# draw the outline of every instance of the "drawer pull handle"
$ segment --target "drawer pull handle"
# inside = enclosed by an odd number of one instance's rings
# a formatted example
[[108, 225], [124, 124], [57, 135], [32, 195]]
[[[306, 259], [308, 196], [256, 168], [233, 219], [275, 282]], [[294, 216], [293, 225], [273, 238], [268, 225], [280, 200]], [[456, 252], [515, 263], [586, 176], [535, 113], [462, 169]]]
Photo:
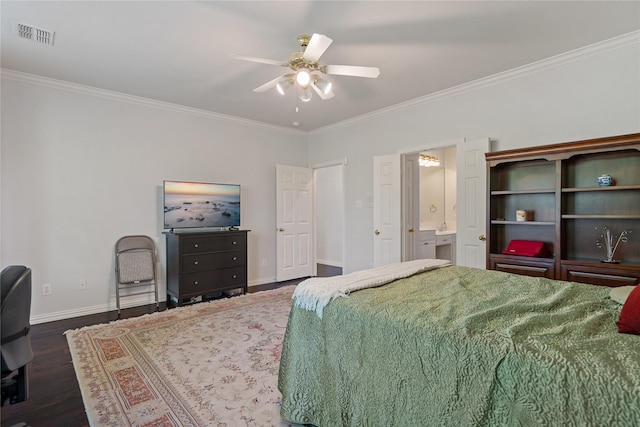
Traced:
[[200, 246], [198, 244], [194, 244], [194, 247], [197, 248]]
[[194, 285], [198, 285], [200, 283], [198, 281], [194, 281]]
[[233, 241], [232, 244], [235, 245], [238, 243], [235, 241]]
[[196, 261], [195, 260], [194, 265], [198, 265], [198, 261]]
[[235, 255], [233, 258], [234, 261], [238, 259], [237, 258]]
[[237, 278], [237, 275], [234, 274], [233, 277], [234, 279]]

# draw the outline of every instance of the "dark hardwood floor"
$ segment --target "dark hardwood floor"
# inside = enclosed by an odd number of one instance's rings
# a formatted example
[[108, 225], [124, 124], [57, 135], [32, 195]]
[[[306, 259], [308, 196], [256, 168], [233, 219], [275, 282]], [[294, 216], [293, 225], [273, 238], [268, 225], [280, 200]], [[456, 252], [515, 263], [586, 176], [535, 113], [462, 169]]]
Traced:
[[[65, 426], [72, 427], [89, 426], [80, 391], [76, 378], [69, 349], [63, 332], [89, 325], [111, 322], [118, 319], [116, 311], [102, 313], [40, 324], [31, 325], [31, 339], [34, 357], [28, 368], [29, 382], [29, 397], [26, 401], [10, 405], [7, 401], [1, 409], [1, 426], [8, 427], [23, 421], [33, 427]], [[121, 318], [128, 318], [154, 312], [155, 304], [122, 310]], [[249, 293], [300, 283], [300, 279], [291, 281], [250, 287]], [[167, 310], [166, 304], [162, 303], [159, 310]]]
[[317, 277], [328, 277], [332, 276], [341, 275], [343, 270], [341, 267], [332, 266], [323, 264], [317, 264]]

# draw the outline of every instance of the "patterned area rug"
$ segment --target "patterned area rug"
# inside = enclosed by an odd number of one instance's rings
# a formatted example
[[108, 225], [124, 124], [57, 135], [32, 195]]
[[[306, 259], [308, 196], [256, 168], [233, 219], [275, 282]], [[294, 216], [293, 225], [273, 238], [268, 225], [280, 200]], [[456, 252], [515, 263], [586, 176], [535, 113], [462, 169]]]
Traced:
[[66, 334], [90, 426], [290, 426], [279, 415], [281, 396], [276, 387], [281, 350], [294, 286], [214, 301], [66, 332]]

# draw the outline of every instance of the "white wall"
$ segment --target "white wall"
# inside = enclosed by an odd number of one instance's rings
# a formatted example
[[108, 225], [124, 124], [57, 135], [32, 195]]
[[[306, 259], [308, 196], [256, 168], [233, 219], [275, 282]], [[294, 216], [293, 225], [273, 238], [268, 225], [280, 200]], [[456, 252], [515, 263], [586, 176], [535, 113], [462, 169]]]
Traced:
[[445, 199], [444, 203], [445, 213], [445, 220], [447, 229], [452, 230], [456, 230], [457, 215], [456, 206], [457, 182], [457, 151], [455, 146], [453, 147], [448, 147], [445, 149], [444, 162], [445, 188]]
[[419, 167], [420, 221], [420, 229], [440, 229], [445, 222], [445, 212], [446, 208], [445, 203], [445, 187], [446, 183], [445, 176], [446, 159], [444, 154], [444, 150], [429, 150], [421, 153], [438, 158], [440, 161], [440, 166], [424, 167]]
[[499, 150], [640, 132], [640, 33], [609, 41], [476, 82], [362, 118], [339, 124], [309, 133], [309, 163], [319, 163], [338, 158], [348, 158], [348, 164], [345, 169], [345, 273], [371, 267], [373, 259], [373, 210], [366, 204], [357, 208], [355, 200], [365, 200], [372, 195], [372, 156], [394, 153], [420, 147], [438, 147], [437, 142], [468, 138], [491, 137], [495, 149]]
[[[277, 163], [307, 167], [307, 134], [233, 120], [225, 120], [210, 114], [109, 93], [3, 72], [2, 84], [1, 235], [2, 265], [23, 264], [33, 268], [33, 323], [107, 310], [115, 304], [113, 253], [115, 241], [124, 234], [147, 234], [156, 240], [160, 253], [161, 296], [165, 297], [164, 268], [164, 246], [161, 185], [164, 179], [232, 183], [242, 185], [242, 228], [249, 229], [249, 285], [275, 281], [275, 167]], [[52, 284], [53, 295], [42, 296], [43, 283]], [[77, 290], [80, 279], [87, 281], [87, 291]]]

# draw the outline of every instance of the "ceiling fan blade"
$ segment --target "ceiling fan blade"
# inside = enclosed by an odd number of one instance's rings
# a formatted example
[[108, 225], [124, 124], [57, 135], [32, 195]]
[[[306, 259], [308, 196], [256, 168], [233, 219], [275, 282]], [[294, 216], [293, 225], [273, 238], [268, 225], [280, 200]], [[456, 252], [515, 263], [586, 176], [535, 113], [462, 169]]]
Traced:
[[333, 40], [325, 35], [314, 33], [311, 38], [304, 52], [303, 57], [306, 60], [310, 62], [317, 62], [321, 56], [331, 44]]
[[335, 75], [340, 75], [362, 77], [373, 78], [377, 78], [380, 74], [379, 68], [375, 67], [352, 66], [346, 65], [326, 65], [325, 70], [326, 74]]
[[253, 90], [255, 92], [264, 92], [276, 86], [277, 83], [287, 75], [282, 75], [258, 87]]
[[311, 85], [316, 92], [320, 97], [323, 100], [327, 100], [333, 98], [335, 95], [330, 89], [328, 93], [323, 93], [321, 89], [314, 83], [316, 82], [311, 82]]
[[234, 59], [236, 59], [246, 61], [266, 64], [271, 65], [284, 66], [284, 67], [288, 66], [287, 64], [282, 62], [282, 61], [267, 59], [248, 56], [239, 55], [235, 54], [228, 55]]

